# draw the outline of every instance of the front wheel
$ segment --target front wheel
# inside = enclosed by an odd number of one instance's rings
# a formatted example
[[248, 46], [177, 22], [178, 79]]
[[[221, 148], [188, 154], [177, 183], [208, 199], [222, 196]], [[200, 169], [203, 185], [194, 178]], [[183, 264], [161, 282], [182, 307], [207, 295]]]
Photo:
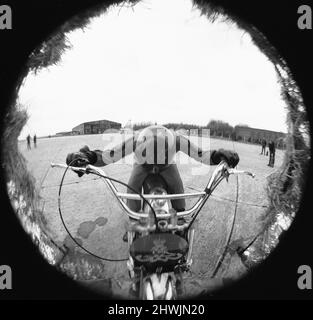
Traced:
[[160, 274], [153, 274], [148, 276], [141, 281], [140, 287], [140, 295], [142, 300], [173, 300], [177, 299], [176, 282], [176, 278], [172, 274], [166, 273], [162, 273]]

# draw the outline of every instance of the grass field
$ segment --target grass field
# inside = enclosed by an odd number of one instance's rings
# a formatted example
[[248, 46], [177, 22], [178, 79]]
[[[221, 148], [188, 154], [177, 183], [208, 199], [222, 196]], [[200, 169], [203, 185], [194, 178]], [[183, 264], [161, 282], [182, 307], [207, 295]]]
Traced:
[[[236, 199], [238, 191], [238, 202], [236, 218], [232, 235], [231, 242], [243, 238], [254, 236], [259, 230], [261, 226], [260, 220], [267, 207], [266, 184], [266, 178], [278, 168], [282, 162], [283, 156], [283, 151], [277, 149], [275, 167], [267, 167], [268, 157], [260, 154], [261, 146], [221, 140], [205, 138], [204, 149], [209, 147], [209, 142], [212, 149], [221, 148], [234, 150], [239, 153], [240, 161], [238, 168], [251, 171], [256, 174], [255, 180], [248, 176], [231, 176], [228, 183], [223, 181], [206, 204], [197, 219], [192, 271], [187, 280], [194, 284], [189, 292], [199, 293], [200, 288], [214, 286], [229, 278], [233, 279], [243, 274], [246, 270], [237, 256], [229, 254], [225, 257], [224, 262], [214, 282], [210, 278], [224, 249], [231, 230], [236, 204]], [[127, 258], [127, 244], [122, 241], [127, 218], [101, 179], [90, 175], [79, 178], [72, 171], [65, 178], [62, 197], [62, 210], [67, 227], [80, 243], [89, 250], [98, 255], [108, 258]], [[78, 136], [38, 139], [36, 149], [27, 150], [25, 141], [20, 142], [19, 148], [27, 160], [29, 169], [36, 179], [36, 187], [40, 191], [41, 199], [40, 205], [43, 210], [49, 231], [54, 240], [59, 243], [65, 243], [69, 246], [74, 246], [61, 222], [58, 212], [57, 200], [59, 184], [64, 169], [50, 168], [50, 162], [64, 163], [67, 154], [87, 145], [92, 149], [105, 149], [108, 139], [104, 140], [101, 134]], [[177, 161], [186, 192], [202, 191], [206, 184], [214, 168], [199, 164], [192, 160], [188, 160], [184, 154], [179, 153]], [[126, 262], [103, 262], [105, 269], [105, 278], [115, 278], [120, 284], [128, 278]], [[130, 157], [126, 163], [120, 162], [105, 167], [105, 173], [124, 182], [128, 181], [132, 166]], [[123, 191], [122, 186], [117, 187]]]

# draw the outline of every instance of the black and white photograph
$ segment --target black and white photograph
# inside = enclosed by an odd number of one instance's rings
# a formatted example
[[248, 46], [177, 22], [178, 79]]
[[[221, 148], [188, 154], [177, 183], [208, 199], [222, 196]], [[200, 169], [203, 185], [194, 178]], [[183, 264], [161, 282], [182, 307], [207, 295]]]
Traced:
[[[140, 1], [115, 1], [98, 5], [71, 18], [56, 29], [30, 53], [12, 105], [7, 113], [2, 138], [2, 165], [8, 199], [22, 228], [42, 258], [60, 274], [99, 295], [124, 300], [184, 300], [209, 295], [239, 282], [266, 261], [288, 233], [297, 217], [307, 182], [311, 152], [310, 125], [307, 107], [300, 88], [286, 60], [257, 27], [231, 15], [220, 7], [205, 1], [179, 0], [144, 0]], [[297, 273], [294, 282], [297, 287]]]

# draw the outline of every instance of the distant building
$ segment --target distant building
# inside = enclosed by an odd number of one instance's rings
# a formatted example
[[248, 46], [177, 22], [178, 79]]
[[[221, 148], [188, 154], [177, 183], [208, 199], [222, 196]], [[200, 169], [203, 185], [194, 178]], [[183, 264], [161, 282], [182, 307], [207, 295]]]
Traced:
[[67, 131], [69, 132], [59, 132], [54, 135], [58, 136], [66, 136], [73, 135], [73, 132], [71, 131]]
[[111, 129], [115, 129], [118, 130], [121, 128], [121, 124], [119, 123], [107, 120], [100, 120], [96, 121], [86, 122], [77, 126], [72, 129], [73, 134], [100, 134], [107, 130]]
[[237, 141], [241, 141], [257, 143], [261, 142], [264, 138], [268, 143], [271, 139], [272, 140], [277, 144], [277, 147], [283, 147], [285, 146], [286, 134], [282, 132], [279, 132], [262, 129], [247, 127], [249, 126], [235, 126], [234, 130], [235, 134], [235, 138]]

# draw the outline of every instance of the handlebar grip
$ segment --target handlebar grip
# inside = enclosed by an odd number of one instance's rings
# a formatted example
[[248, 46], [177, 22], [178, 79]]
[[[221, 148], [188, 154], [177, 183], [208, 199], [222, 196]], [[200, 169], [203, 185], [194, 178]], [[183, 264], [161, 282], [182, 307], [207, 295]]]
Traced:
[[70, 166], [63, 164], [50, 163], [50, 166], [53, 168], [63, 168], [65, 169], [69, 167], [69, 169], [75, 170], [78, 171], [85, 172], [86, 170], [86, 168], [82, 167], [76, 167]]

